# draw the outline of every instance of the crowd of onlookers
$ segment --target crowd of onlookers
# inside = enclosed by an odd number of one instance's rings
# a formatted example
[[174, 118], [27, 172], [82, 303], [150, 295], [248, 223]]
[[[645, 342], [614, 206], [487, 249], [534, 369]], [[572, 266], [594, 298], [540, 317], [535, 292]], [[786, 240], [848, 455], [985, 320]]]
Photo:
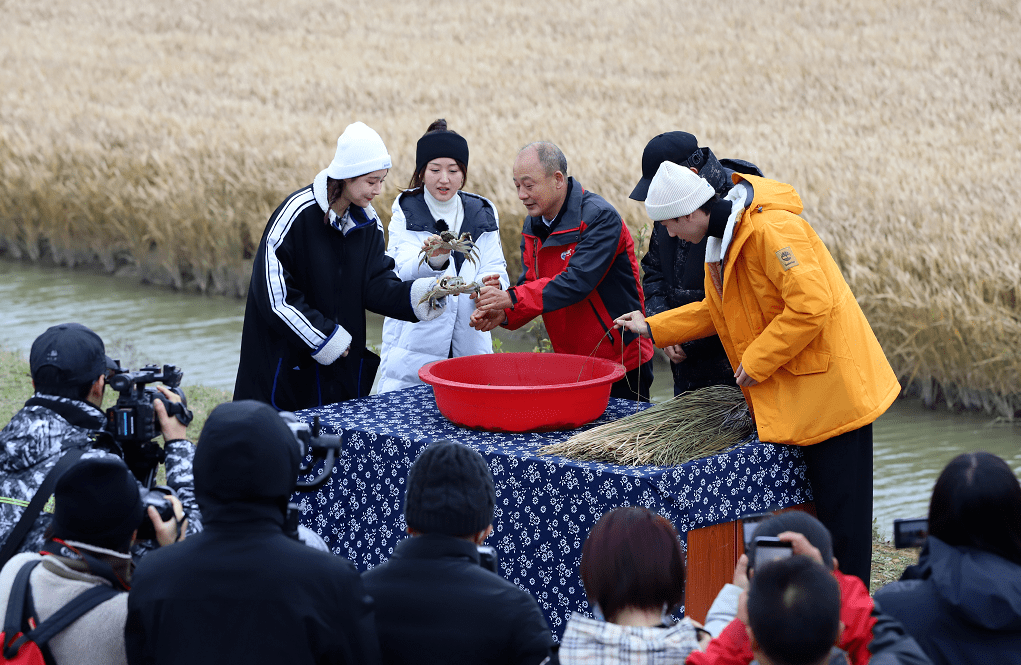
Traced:
[[[858, 576], [842, 574], [829, 530], [816, 518], [801, 511], [781, 512], [760, 522], [747, 552], [709, 610], [705, 624], [673, 617], [684, 602], [685, 557], [679, 534], [668, 520], [643, 507], [620, 507], [603, 514], [585, 539], [579, 571], [591, 614], [573, 613], [558, 644], [535, 598], [488, 567], [484, 541], [492, 532], [496, 490], [486, 460], [471, 447], [440, 440], [427, 445], [409, 470], [403, 510], [409, 537], [399, 543], [387, 562], [361, 574], [346, 560], [303, 543], [286, 517], [303, 455], [293, 430], [273, 407], [253, 400], [221, 404], [207, 417], [199, 446], [168, 461], [170, 482], [180, 490], [166, 515], [143, 503], [143, 492], [115, 440], [101, 436], [96, 427], [107, 359], [100, 338], [82, 326], [64, 326], [31, 358], [36, 394], [0, 433], [0, 526], [5, 564], [0, 572], [0, 613], [4, 615], [2, 663], [18, 661], [36, 648], [52, 663], [569, 663], [652, 663], [800, 665], [885, 663], [898, 664], [1021, 663], [1021, 483], [1001, 458], [984, 452], [962, 454], [948, 464], [933, 487], [927, 534], [918, 562], [873, 596]], [[156, 403], [168, 454], [190, 444], [161, 401]], [[768, 561], [763, 538], [784, 545], [790, 556]], [[68, 376], [100, 376], [95, 382], [68, 390]], [[53, 492], [53, 505], [39, 510], [33, 498]], [[75, 450], [58, 479], [39, 469], [57, 467]]]
[[[668, 616], [683, 598], [684, 566], [675, 531], [667, 521], [643, 508], [621, 507], [604, 515], [590, 532], [582, 554], [581, 575], [594, 617], [575, 614], [568, 624], [558, 653], [564, 663], [687, 663], [691, 665], [744, 665], [756, 661], [764, 665], [865, 664], [936, 664], [1021, 663], [1021, 485], [1010, 467], [998, 456], [979, 452], [959, 455], [950, 462], [938, 478], [930, 501], [929, 530], [916, 565], [910, 566], [899, 580], [877, 590], [873, 598], [859, 577], [843, 574], [833, 553], [831, 534], [814, 516], [796, 510], [777, 514], [756, 525], [751, 548], [738, 560], [733, 581], [720, 591], [702, 626], [686, 618], [675, 624]], [[790, 543], [791, 556], [755, 566], [761, 538]]]

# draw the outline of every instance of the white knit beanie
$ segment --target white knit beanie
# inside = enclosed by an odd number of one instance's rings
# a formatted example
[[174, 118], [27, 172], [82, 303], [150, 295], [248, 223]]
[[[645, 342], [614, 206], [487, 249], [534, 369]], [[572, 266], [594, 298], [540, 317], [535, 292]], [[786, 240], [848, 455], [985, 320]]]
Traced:
[[343, 133], [338, 139], [335, 157], [326, 170], [326, 175], [333, 179], [352, 178], [379, 170], [392, 168], [391, 158], [379, 134], [360, 121], [347, 126]]
[[650, 184], [645, 204], [649, 217], [655, 222], [689, 215], [715, 195], [715, 190], [706, 180], [689, 169], [665, 160], [659, 167]]

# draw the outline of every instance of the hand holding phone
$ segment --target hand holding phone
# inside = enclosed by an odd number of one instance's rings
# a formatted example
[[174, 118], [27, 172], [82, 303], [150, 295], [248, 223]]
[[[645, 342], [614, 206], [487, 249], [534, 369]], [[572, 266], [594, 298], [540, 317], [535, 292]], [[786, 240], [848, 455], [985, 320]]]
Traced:
[[480, 557], [480, 565], [484, 568], [494, 573], [499, 574], [498, 569], [498, 555], [496, 550], [493, 546], [485, 545], [477, 545], [477, 550]]
[[772, 511], [743, 517], [741, 520], [743, 543], [746, 551], [751, 547], [754, 536], [755, 529], [761, 521], [773, 515]]

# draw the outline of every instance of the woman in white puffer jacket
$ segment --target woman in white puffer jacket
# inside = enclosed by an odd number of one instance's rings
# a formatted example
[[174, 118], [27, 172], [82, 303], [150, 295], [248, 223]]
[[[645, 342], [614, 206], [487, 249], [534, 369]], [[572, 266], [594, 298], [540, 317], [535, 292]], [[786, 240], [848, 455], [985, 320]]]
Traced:
[[[468, 146], [465, 139], [447, 128], [445, 120], [433, 122], [417, 144], [416, 169], [409, 186], [393, 203], [387, 252], [395, 261], [395, 271], [402, 280], [424, 277], [460, 276], [466, 284], [476, 280], [480, 285], [484, 276], [498, 275], [502, 289], [510, 286], [499, 233], [497, 211], [487, 198], [461, 191], [467, 180]], [[422, 383], [417, 374], [422, 366], [434, 360], [493, 352], [491, 334], [472, 329], [468, 323], [476, 302], [467, 294], [450, 296], [442, 314], [429, 322], [410, 323], [390, 318], [384, 320], [382, 358], [378, 388], [379, 393], [405, 388]], [[447, 230], [459, 237], [467, 231], [478, 250], [474, 264], [463, 253], [434, 248], [440, 233]], [[420, 261], [423, 250], [430, 254], [426, 262]]]

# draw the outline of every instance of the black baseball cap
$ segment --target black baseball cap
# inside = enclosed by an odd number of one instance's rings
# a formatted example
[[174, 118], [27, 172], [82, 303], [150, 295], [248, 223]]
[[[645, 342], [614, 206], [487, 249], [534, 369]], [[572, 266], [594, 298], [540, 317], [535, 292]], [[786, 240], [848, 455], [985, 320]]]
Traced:
[[118, 368], [117, 362], [106, 355], [103, 341], [95, 332], [80, 323], [66, 323], [50, 327], [33, 342], [30, 353], [30, 370], [34, 378], [40, 368], [50, 366], [59, 369], [59, 382], [70, 386], [91, 383], [108, 370]]
[[698, 143], [696, 137], [690, 133], [678, 131], [673, 131], [660, 134], [649, 141], [643, 153], [642, 162], [642, 168], [643, 176], [628, 198], [639, 201], [646, 200], [649, 187], [653, 178], [662, 162], [667, 161], [682, 165], [698, 150]]

